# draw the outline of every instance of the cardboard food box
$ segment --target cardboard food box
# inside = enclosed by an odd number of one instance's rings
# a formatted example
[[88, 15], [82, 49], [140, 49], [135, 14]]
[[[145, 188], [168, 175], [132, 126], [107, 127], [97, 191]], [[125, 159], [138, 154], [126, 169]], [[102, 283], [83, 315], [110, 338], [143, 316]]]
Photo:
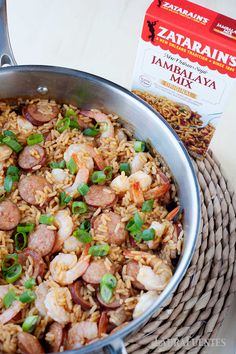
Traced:
[[181, 138], [191, 154], [197, 157], [203, 157], [207, 150], [215, 130], [216, 125], [222, 113], [236, 76], [236, 20], [230, 18], [185, 0], [172, 0], [168, 1], [154, 0], [146, 12], [143, 27], [138, 49], [133, 78], [132, 90], [159, 111]]

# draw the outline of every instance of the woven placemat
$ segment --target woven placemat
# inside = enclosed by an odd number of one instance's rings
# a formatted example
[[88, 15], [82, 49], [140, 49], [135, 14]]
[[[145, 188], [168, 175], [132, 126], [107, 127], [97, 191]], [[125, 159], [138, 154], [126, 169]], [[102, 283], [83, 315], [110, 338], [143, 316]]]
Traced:
[[174, 294], [168, 301], [139, 332], [127, 339], [126, 346], [128, 353], [170, 353], [189, 353], [193, 354], [205, 351], [204, 342], [207, 346], [214, 338], [225, 317], [236, 290], [236, 269], [235, 254], [236, 232], [236, 198], [232, 189], [222, 174], [219, 162], [210, 151], [204, 161], [194, 161], [201, 190], [202, 204], [202, 220], [201, 231], [194, 256], [185, 276]]

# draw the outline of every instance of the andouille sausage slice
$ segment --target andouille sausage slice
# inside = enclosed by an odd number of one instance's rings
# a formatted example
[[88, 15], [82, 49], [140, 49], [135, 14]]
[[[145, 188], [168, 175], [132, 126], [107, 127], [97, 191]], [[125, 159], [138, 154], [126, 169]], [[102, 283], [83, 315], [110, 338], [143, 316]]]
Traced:
[[106, 265], [103, 259], [99, 259], [97, 260], [93, 260], [88, 267], [86, 271], [83, 275], [82, 277], [85, 282], [92, 284], [99, 284], [102, 278], [106, 273], [110, 273], [114, 274], [115, 270], [115, 268], [112, 264], [110, 267]]
[[43, 277], [45, 273], [46, 267], [46, 265], [43, 260], [40, 254], [36, 251], [29, 248], [27, 248], [22, 251], [22, 252], [18, 254], [19, 258], [19, 263], [24, 266], [29, 256], [32, 258], [33, 262], [33, 277], [35, 278], [38, 276]]
[[37, 144], [30, 146], [26, 146], [19, 155], [18, 159], [18, 163], [21, 168], [25, 170], [31, 171], [35, 166], [41, 165], [41, 166], [45, 165], [46, 161], [46, 154], [45, 149], [41, 146]]
[[[120, 215], [113, 212], [109, 212], [107, 213], [103, 213], [97, 216], [93, 223], [94, 231], [95, 233], [102, 234], [106, 237], [107, 241], [108, 242], [112, 244], [121, 245], [126, 239], [128, 235], [128, 234], [125, 228], [125, 224], [121, 221], [121, 217]], [[104, 223], [105, 221], [106, 227], [104, 232], [104, 230], [100, 231], [99, 226]]]
[[9, 200], [5, 200], [1, 202], [0, 203], [0, 230], [2, 230], [6, 231], [14, 229], [18, 224], [20, 221], [20, 212], [18, 208], [14, 203]]
[[80, 292], [81, 288], [83, 284], [82, 281], [78, 280], [72, 284], [68, 285], [73, 301], [77, 304], [81, 305], [81, 306], [84, 310], [88, 310], [91, 309], [92, 305], [87, 301], [83, 298]]
[[105, 208], [109, 206], [112, 206], [116, 199], [116, 195], [114, 191], [109, 187], [100, 185], [92, 185], [90, 188], [89, 192], [84, 197], [86, 202], [89, 206]]
[[138, 289], [142, 290], [146, 288], [137, 280], [137, 276], [139, 271], [139, 265], [137, 261], [131, 260], [127, 263], [126, 268], [127, 266], [126, 271], [127, 275], [131, 277], [133, 279], [132, 282], [133, 286]]
[[25, 332], [21, 332], [17, 334], [18, 342], [18, 346], [20, 350], [21, 354], [44, 354], [45, 352], [41, 345], [36, 337], [31, 334]]
[[96, 294], [97, 298], [97, 299], [100, 304], [101, 305], [106, 309], [113, 310], [118, 308], [122, 305], [122, 301], [120, 300], [115, 300], [109, 303], [104, 302], [98, 290]]
[[55, 353], [59, 352], [61, 346], [63, 341], [64, 336], [64, 332], [63, 327], [62, 325], [56, 322], [53, 322], [50, 326], [48, 332], [46, 333], [50, 333], [52, 335], [53, 339], [48, 346], [48, 348], [50, 351], [50, 353]]
[[51, 186], [44, 177], [40, 176], [32, 175], [31, 176], [27, 176], [21, 179], [18, 185], [19, 193], [22, 199], [23, 199], [28, 203], [34, 205], [38, 205], [41, 204], [37, 202], [36, 197], [36, 193], [37, 191], [41, 191], [43, 192], [46, 187], [51, 188]]
[[47, 225], [41, 224], [39, 224], [36, 228], [29, 236], [28, 247], [38, 252], [43, 257], [49, 254], [51, 251], [54, 245], [56, 237], [56, 232], [53, 230], [49, 229]]
[[42, 101], [37, 102], [39, 103], [35, 103], [29, 104], [23, 108], [22, 112], [24, 117], [34, 125], [37, 126], [43, 125], [43, 124], [48, 122], [57, 117], [58, 113], [59, 113], [59, 109], [56, 104], [51, 103]]

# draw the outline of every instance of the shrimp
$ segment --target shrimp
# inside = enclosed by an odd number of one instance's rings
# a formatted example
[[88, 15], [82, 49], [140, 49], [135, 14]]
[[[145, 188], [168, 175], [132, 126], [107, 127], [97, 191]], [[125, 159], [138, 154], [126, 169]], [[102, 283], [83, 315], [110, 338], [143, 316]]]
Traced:
[[168, 183], [166, 183], [159, 186], [153, 188], [147, 191], [144, 195], [145, 200], [153, 199], [157, 199], [164, 196], [169, 190], [170, 188], [170, 184]]
[[153, 221], [151, 225], [150, 224], [150, 229], [154, 229], [155, 231], [155, 235], [154, 239], [146, 242], [146, 243], [150, 249], [156, 249], [160, 245], [163, 234], [165, 233], [167, 224], [165, 223], [166, 222], [162, 223], [155, 221]]
[[172, 271], [169, 265], [168, 265], [161, 259], [155, 255], [152, 255], [148, 253], [140, 251], [132, 251], [124, 250], [123, 254], [125, 257], [140, 261], [140, 257], [147, 265], [140, 265], [139, 270], [137, 276], [137, 280], [142, 284], [143, 284], [146, 290], [151, 290], [162, 291], [166, 286], [170, 280], [172, 276]]
[[49, 290], [48, 282], [47, 281], [43, 281], [45, 282], [40, 283], [38, 287], [37, 287], [35, 291], [37, 298], [36, 296], [35, 302], [35, 306], [39, 312], [40, 315], [44, 317], [47, 315], [47, 310], [44, 303], [45, 300]]
[[11, 155], [13, 151], [11, 148], [6, 145], [0, 145], [0, 162], [2, 162], [10, 158]]
[[130, 164], [131, 169], [131, 173], [134, 174], [134, 173], [139, 171], [142, 170], [142, 169], [147, 161], [147, 158], [145, 153], [144, 152], [140, 152], [136, 154], [135, 155], [133, 159]]
[[33, 127], [32, 123], [25, 119], [20, 117], [17, 117], [17, 121], [18, 129], [21, 131], [28, 133], [32, 131], [34, 127]]
[[121, 174], [114, 178], [111, 183], [110, 186], [117, 194], [123, 194], [129, 190], [130, 189], [130, 185], [128, 177], [124, 174], [126, 173], [122, 171]]
[[51, 317], [53, 320], [63, 325], [64, 325], [70, 322], [70, 313], [72, 309], [72, 299], [71, 294], [68, 288], [62, 287], [55, 287], [50, 289], [50, 290], [46, 296], [44, 303], [45, 307], [47, 311], [47, 315]]
[[72, 236], [71, 236], [65, 240], [63, 245], [63, 249], [69, 252], [78, 251], [80, 251], [82, 247], [83, 243], [80, 242], [76, 237]]
[[73, 221], [68, 211], [69, 210], [61, 210], [56, 213], [54, 217], [55, 223], [58, 228], [56, 239], [53, 247], [50, 253], [51, 254], [57, 252], [61, 249], [64, 242], [67, 238], [69, 238], [73, 231]]
[[100, 134], [100, 138], [114, 138], [114, 127], [111, 121], [106, 114], [103, 113], [98, 111], [93, 111], [89, 110], [91, 111], [81, 111], [80, 113], [85, 116], [94, 119], [98, 124], [99, 122], [102, 126], [103, 131], [101, 135]]
[[67, 149], [64, 154], [64, 159], [67, 163], [72, 157], [76, 163], [78, 169], [85, 167], [86, 168], [90, 171], [93, 171], [94, 167], [94, 163], [89, 150], [87, 144], [71, 144]]
[[24, 305], [19, 301], [14, 301], [10, 307], [3, 312], [0, 316], [0, 324], [5, 324], [11, 320], [23, 309]]
[[85, 168], [80, 168], [78, 171], [73, 184], [69, 187], [65, 188], [65, 191], [69, 194], [73, 196], [77, 196], [75, 195], [80, 193], [78, 191], [77, 189], [80, 184], [85, 183], [85, 185], [88, 181], [89, 177], [89, 169]]
[[146, 312], [153, 304], [157, 299], [159, 295], [158, 294], [156, 291], [148, 291], [140, 296], [138, 302], [135, 307], [134, 309], [133, 316], [134, 319], [140, 316]]
[[88, 255], [88, 251], [91, 245], [87, 244], [86, 245], [79, 260], [76, 255], [72, 254], [68, 254], [60, 253], [51, 261], [50, 266], [50, 270], [53, 280], [62, 285], [66, 285], [71, 284], [78, 278], [84, 274], [88, 267], [90, 262], [90, 255]]
[[63, 183], [64, 182], [67, 177], [68, 179], [69, 174], [65, 171], [62, 169], [57, 168], [53, 169], [51, 173], [55, 181], [59, 183]]
[[142, 190], [139, 182], [138, 181], [136, 182], [131, 183], [131, 192], [134, 203], [138, 205], [142, 205], [143, 201], [144, 203], [144, 198]]
[[88, 342], [97, 338], [98, 336], [98, 328], [96, 323], [94, 322], [87, 321], [83, 321], [78, 323], [73, 324], [71, 328], [69, 329], [68, 334], [67, 340], [66, 347], [67, 350], [71, 350], [79, 348], [87, 342]]
[[151, 176], [146, 173], [141, 171], [137, 171], [129, 176], [129, 180], [130, 184], [132, 184], [136, 182], [138, 182], [142, 191], [146, 191], [150, 188], [152, 181], [152, 180]]

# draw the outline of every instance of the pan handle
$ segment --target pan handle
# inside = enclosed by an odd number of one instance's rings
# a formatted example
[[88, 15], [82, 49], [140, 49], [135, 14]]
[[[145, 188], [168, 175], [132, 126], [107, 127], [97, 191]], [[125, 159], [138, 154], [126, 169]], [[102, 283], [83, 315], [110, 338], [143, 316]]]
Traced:
[[16, 61], [13, 54], [10, 42], [8, 28], [7, 21], [6, 0], [0, 0], [0, 67], [2, 67], [8, 65], [17, 65]]

